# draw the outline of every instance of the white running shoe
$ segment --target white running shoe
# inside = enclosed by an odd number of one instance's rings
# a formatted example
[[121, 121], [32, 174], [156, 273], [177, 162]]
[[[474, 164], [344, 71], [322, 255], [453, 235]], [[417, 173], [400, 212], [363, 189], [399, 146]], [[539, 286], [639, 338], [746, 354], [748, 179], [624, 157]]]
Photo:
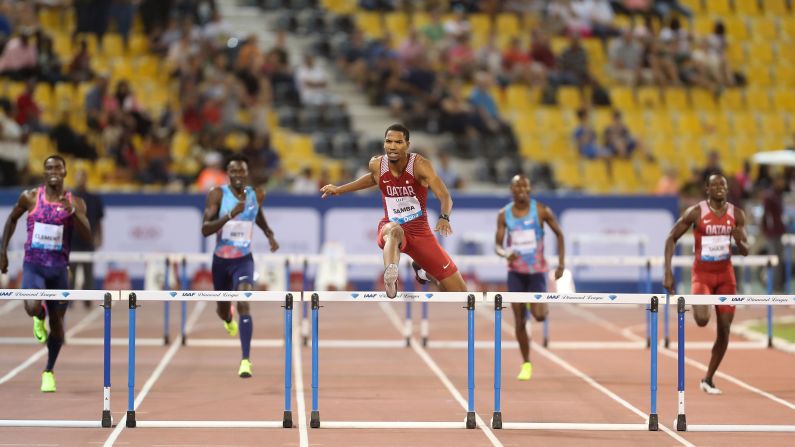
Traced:
[[714, 385], [713, 380], [703, 379], [700, 382], [700, 389], [706, 393], [712, 395], [721, 395], [722, 391]]
[[388, 298], [392, 299], [396, 297], [397, 293], [397, 283], [399, 272], [397, 264], [392, 263], [388, 265], [385, 270], [383, 278], [384, 282], [385, 291]]

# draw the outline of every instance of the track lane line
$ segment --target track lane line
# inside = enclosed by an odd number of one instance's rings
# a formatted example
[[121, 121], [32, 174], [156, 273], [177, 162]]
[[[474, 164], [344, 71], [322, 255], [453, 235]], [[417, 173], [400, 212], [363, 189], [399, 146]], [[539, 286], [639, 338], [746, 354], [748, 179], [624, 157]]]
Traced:
[[[612, 399], [635, 414], [648, 421], [649, 415], [634, 406], [604, 386], [588, 375], [579, 370], [570, 363], [551, 352], [535, 342], [531, 342], [532, 349], [567, 371], [584, 381], [596, 389]], [[661, 422], [659, 428], [682, 445], [688, 447], [696, 447], [691, 443], [670, 429]], [[502, 324], [503, 332], [512, 337], [514, 336], [514, 327], [511, 323], [503, 321]], [[478, 311], [485, 315], [494, 323], [494, 312], [482, 307]]]
[[[416, 338], [412, 336], [410, 346], [434, 373], [459, 404], [466, 410], [468, 410], [466, 399], [461, 395], [443, 371], [422, 346]], [[386, 314], [388, 318], [398, 332], [403, 335], [403, 322], [396, 312], [388, 302], [379, 302], [379, 306]], [[504, 447], [501, 442], [492, 431], [487, 423], [481, 417], [476, 411], [475, 413], [477, 426], [486, 436], [494, 447]]]

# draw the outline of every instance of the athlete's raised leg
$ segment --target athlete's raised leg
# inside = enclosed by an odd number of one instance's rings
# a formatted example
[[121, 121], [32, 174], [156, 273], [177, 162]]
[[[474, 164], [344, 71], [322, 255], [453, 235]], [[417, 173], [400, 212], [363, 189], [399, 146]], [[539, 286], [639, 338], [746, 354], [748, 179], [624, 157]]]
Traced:
[[402, 228], [397, 223], [389, 222], [382, 227], [381, 232], [382, 238], [384, 242], [383, 255], [383, 260], [385, 268], [384, 275], [384, 285], [386, 294], [390, 298], [394, 298], [397, 294], [397, 282], [399, 274], [398, 264], [400, 256], [400, 248], [403, 243], [405, 235]]

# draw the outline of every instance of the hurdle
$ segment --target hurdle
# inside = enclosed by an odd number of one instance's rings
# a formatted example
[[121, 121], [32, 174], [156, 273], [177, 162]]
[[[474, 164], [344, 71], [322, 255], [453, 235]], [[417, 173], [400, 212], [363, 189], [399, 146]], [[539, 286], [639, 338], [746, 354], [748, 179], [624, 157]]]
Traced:
[[112, 416], [110, 408], [111, 390], [110, 368], [111, 358], [111, 317], [112, 301], [121, 299], [118, 291], [93, 290], [50, 290], [28, 289], [0, 289], [0, 300], [46, 300], [69, 301], [101, 301], [104, 309], [103, 330], [103, 399], [101, 418], [96, 420], [0, 420], [0, 427], [38, 427], [81, 428], [110, 428], [113, 424]]
[[764, 424], [760, 425], [738, 424], [688, 424], [686, 419], [685, 404], [685, 320], [686, 305], [746, 305], [791, 306], [795, 305], [795, 295], [680, 295], [677, 299], [678, 331], [678, 349], [677, 353], [678, 373], [678, 413], [674, 425], [677, 431], [700, 432], [795, 432], [795, 425], [772, 425]]
[[[482, 298], [482, 293], [462, 292], [401, 292], [393, 299], [389, 299], [384, 292], [369, 291], [347, 292], [310, 291], [305, 293], [311, 297], [312, 327], [311, 343], [312, 367], [312, 407], [309, 426], [314, 429], [322, 428], [408, 429], [417, 428], [456, 429], [463, 428], [472, 429], [476, 428], [476, 416], [474, 404], [474, 314], [476, 301]], [[320, 421], [319, 405], [319, 310], [321, 302], [418, 302], [422, 303], [439, 302], [466, 304], [467, 314], [467, 363], [468, 385], [467, 412], [464, 422], [446, 421], [439, 422], [355, 421]]]
[[[657, 408], [657, 366], [658, 296], [647, 294], [548, 293], [486, 292], [485, 303], [494, 305], [494, 410], [491, 423], [492, 429], [546, 430], [585, 430], [608, 431], [655, 431], [659, 430]], [[605, 304], [625, 304], [646, 305], [648, 311], [651, 315], [650, 319], [652, 342], [650, 346], [650, 407], [649, 418], [646, 423], [609, 424], [605, 423], [579, 423], [503, 422], [500, 399], [501, 385], [501, 369], [502, 311], [504, 303], [542, 303]]]
[[[292, 376], [292, 315], [294, 296], [300, 296], [298, 292], [280, 291], [148, 291], [123, 290], [120, 295], [127, 298], [129, 311], [128, 344], [128, 405], [126, 423], [127, 428], [145, 427], [156, 428], [293, 428], [291, 402]], [[285, 364], [284, 379], [285, 383], [283, 419], [276, 421], [221, 421], [161, 420], [141, 421], [136, 419], [135, 397], [136, 327], [136, 311], [139, 301], [238, 301], [283, 303], [284, 313], [284, 352]]]

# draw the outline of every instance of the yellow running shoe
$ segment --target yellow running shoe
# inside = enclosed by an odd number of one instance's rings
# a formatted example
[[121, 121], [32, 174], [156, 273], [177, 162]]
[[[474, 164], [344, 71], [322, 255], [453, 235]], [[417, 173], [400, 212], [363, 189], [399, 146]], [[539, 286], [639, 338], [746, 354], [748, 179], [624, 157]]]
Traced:
[[33, 319], [34, 324], [33, 325], [33, 330], [34, 336], [38, 342], [42, 344], [46, 342], [48, 337], [48, 333], [45, 327], [45, 320], [34, 316]]
[[530, 362], [526, 362], [522, 365], [520, 373], [518, 374], [517, 379], [521, 381], [529, 381], [532, 376], [532, 363]]
[[56, 390], [56, 385], [53, 371], [45, 371], [42, 373], [41, 384], [41, 391], [46, 393], [55, 392]]
[[230, 336], [236, 336], [238, 333], [238, 324], [235, 320], [234, 318], [228, 322], [224, 321], [223, 323], [224, 327]]
[[244, 378], [248, 378], [252, 377], [252, 365], [249, 359], [242, 359], [240, 365], [238, 372], [239, 377]]

